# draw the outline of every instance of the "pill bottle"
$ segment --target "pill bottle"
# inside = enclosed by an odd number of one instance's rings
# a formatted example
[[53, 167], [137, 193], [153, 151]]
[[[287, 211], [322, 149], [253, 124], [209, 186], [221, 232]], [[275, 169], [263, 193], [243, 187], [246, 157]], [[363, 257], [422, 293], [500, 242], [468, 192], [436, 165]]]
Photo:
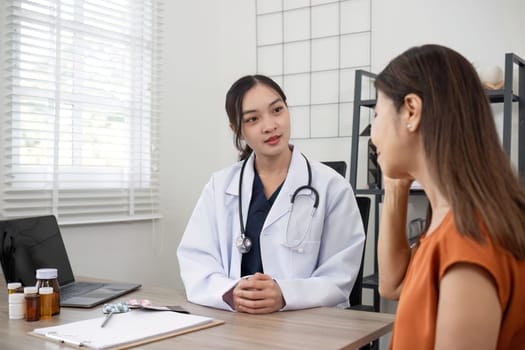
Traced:
[[25, 317], [27, 321], [38, 321], [40, 318], [40, 296], [36, 287], [24, 287], [25, 305]]
[[57, 276], [57, 268], [42, 268], [36, 270], [36, 280], [37, 278], [36, 287], [39, 289], [43, 287], [51, 287], [53, 290], [53, 297], [52, 314], [54, 315], [59, 314], [60, 310], [60, 290], [58, 281]]
[[9, 319], [23, 319], [24, 317], [24, 294], [22, 293], [13, 293], [8, 295], [9, 307]]
[[8, 294], [12, 294], [14, 293], [21, 292], [22, 284], [19, 282], [12, 282], [7, 284], [8, 292]]
[[53, 300], [53, 296], [54, 292], [52, 287], [42, 287], [38, 289], [38, 292], [40, 296], [40, 319], [43, 320], [51, 319], [52, 314]]

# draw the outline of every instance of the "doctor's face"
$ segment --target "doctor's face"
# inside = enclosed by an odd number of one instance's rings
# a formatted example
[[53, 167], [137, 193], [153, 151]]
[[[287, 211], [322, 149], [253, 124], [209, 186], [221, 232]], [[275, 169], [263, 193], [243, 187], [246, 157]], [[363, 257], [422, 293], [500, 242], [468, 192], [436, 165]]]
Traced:
[[277, 92], [265, 85], [261, 84], [257, 84], [246, 92], [242, 104], [241, 126], [243, 139], [253, 150], [258, 157], [276, 157], [286, 151], [289, 151], [290, 127], [290, 117], [288, 109], [285, 103]]

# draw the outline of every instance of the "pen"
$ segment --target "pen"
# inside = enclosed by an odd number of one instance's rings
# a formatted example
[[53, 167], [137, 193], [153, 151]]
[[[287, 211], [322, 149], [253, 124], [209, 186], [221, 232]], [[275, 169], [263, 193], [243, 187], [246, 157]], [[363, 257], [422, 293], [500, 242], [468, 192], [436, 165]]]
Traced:
[[84, 344], [80, 341], [79, 341], [72, 339], [66, 338], [53, 332], [48, 332], [50, 333], [46, 333], [45, 336], [51, 339], [58, 341], [62, 343], [73, 345], [79, 347], [80, 347]]
[[104, 319], [101, 325], [99, 326], [102, 328], [104, 327], [114, 313], [115, 312], [111, 312], [107, 314]]

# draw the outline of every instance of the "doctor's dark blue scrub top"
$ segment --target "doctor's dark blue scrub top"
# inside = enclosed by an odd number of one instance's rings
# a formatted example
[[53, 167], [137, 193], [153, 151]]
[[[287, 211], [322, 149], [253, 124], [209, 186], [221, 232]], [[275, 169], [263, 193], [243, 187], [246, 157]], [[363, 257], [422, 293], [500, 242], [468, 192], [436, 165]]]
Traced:
[[252, 244], [250, 251], [242, 255], [241, 268], [241, 276], [251, 275], [257, 272], [264, 273], [262, 263], [259, 237], [266, 218], [272, 206], [280, 191], [282, 184], [279, 186], [269, 199], [266, 199], [262, 182], [256, 169], [254, 169], [255, 174], [252, 189], [252, 196], [249, 207], [245, 231], [245, 235], [251, 240]]

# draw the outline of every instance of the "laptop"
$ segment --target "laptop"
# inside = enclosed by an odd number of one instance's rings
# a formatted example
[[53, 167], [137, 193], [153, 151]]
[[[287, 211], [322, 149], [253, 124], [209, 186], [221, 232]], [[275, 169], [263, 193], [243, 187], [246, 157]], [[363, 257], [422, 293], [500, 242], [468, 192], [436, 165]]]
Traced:
[[90, 308], [140, 288], [141, 284], [131, 283], [104, 283], [81, 281], [75, 281], [74, 276], [55, 216], [54, 215], [43, 216], [0, 221], [0, 259], [4, 276], [7, 282], [21, 282], [23, 286], [32, 286], [36, 284], [36, 269], [43, 268], [58, 268], [58, 280], [60, 287], [60, 305], [66, 307]]

